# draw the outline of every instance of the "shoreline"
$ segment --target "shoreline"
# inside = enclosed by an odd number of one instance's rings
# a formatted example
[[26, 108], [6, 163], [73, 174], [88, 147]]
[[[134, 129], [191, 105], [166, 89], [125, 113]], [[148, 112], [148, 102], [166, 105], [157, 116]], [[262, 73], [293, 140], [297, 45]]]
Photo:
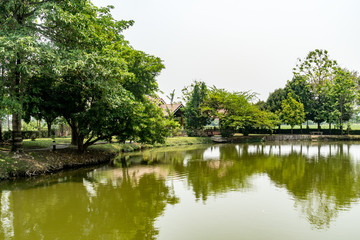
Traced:
[[78, 153], [76, 148], [66, 148], [53, 151], [49, 149], [45, 149], [41, 151], [29, 149], [20, 154], [12, 153], [4, 151], [0, 151], [0, 181], [7, 180], [14, 180], [22, 178], [28, 178], [43, 175], [49, 175], [64, 170], [69, 170], [110, 163], [118, 154], [126, 152], [134, 152], [154, 148], [159, 148], [172, 146], [175, 147], [179, 146], [203, 144], [214, 143], [245, 143], [266, 142], [315, 141], [331, 142], [332, 141], [360, 141], [360, 135], [251, 135], [249, 136], [237, 136], [229, 138], [223, 138], [218, 136], [198, 138], [194, 137], [182, 137], [176, 138], [176, 141], [170, 141], [164, 144], [149, 145], [133, 143], [123, 144], [116, 143], [95, 145], [82, 154]]
[[297, 141], [325, 141], [323, 142], [330, 141], [328, 142], [335, 141], [360, 141], [360, 135], [304, 135], [297, 134], [289, 135], [285, 134], [279, 135], [273, 134], [275, 135], [261, 135], [239, 136], [235, 136], [227, 138], [224, 138], [220, 136], [216, 136], [210, 137], [214, 143], [241, 143], [264, 142], [276, 142]]
[[49, 147], [41, 149], [24, 149], [24, 152], [20, 153], [12, 153], [8, 150], [0, 150], [0, 181], [7, 180], [13, 180], [51, 174], [64, 170], [68, 170], [110, 163], [118, 154], [125, 152], [133, 152], [147, 149], [174, 146], [202, 144], [211, 142], [210, 138], [206, 137], [180, 137], [176, 138], [169, 138], [166, 143], [151, 145], [147, 144], [129, 143], [125, 144], [115, 143], [99, 144], [91, 146], [83, 154], [79, 154], [74, 146], [53, 151]]

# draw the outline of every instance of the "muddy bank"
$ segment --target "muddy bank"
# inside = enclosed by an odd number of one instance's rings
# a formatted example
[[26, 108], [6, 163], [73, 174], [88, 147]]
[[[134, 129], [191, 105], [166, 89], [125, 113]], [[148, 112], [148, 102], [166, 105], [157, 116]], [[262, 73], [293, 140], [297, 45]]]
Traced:
[[2, 152], [2, 157], [0, 165], [0, 180], [11, 179], [21, 177], [29, 177], [38, 175], [54, 173], [66, 169], [71, 169], [109, 162], [114, 155], [114, 153], [110, 153], [102, 150], [92, 149], [82, 154], [79, 154], [76, 149], [60, 149], [62, 150], [52, 151], [47, 150], [45, 151], [27, 152], [19, 154], [14, 154], [6, 152]]

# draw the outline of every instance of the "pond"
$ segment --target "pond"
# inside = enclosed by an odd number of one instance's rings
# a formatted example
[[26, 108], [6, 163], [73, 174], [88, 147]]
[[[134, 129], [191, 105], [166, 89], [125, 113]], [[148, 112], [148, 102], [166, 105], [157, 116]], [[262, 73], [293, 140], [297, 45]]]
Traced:
[[130, 167], [105, 166], [58, 173], [53, 175], [19, 181], [0, 182], [0, 239], [160, 239], [297, 239], [358, 239], [360, 235], [358, 224], [360, 217], [360, 143], [302, 143], [260, 144], [235, 144], [190, 146], [183, 148], [164, 148], [119, 156], [117, 166], [126, 163]]

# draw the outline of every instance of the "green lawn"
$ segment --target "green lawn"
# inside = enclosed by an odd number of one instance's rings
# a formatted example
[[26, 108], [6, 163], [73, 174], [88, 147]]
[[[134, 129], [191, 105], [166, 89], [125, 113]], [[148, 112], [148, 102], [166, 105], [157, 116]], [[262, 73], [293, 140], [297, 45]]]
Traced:
[[[34, 141], [27, 139], [23, 140], [23, 145], [25, 149], [32, 149], [49, 148], [51, 145], [52, 147], [53, 141], [55, 139], [50, 138], [38, 138]], [[57, 144], [70, 144], [71, 142], [71, 138], [55, 138], [56, 145]]]
[[[352, 123], [350, 127], [352, 131], [353, 130], [360, 130], [360, 123]], [[291, 126], [289, 125], [281, 125], [281, 129], [291, 129]], [[317, 124], [309, 124], [309, 128], [312, 129], [317, 129]], [[328, 129], [329, 127], [329, 125], [327, 124], [321, 124], [321, 128], [324, 129]], [[296, 125], [298, 126], [294, 126], [294, 129], [300, 129], [300, 126]], [[302, 125], [303, 129], [306, 129], [306, 124], [304, 124]], [[331, 125], [332, 130], [333, 129], [337, 127], [335, 125]], [[344, 129], [347, 129], [347, 125], [345, 123], [344, 125]]]
[[143, 148], [164, 147], [169, 146], [190, 145], [212, 143], [211, 139], [207, 137], [172, 137], [166, 139], [165, 143], [161, 144], [157, 143], [153, 145], [148, 144], [132, 143], [128, 143], [124, 144], [120, 143], [102, 144], [101, 144], [90, 146], [90, 148], [100, 149], [109, 151], [114, 152], [130, 152]]

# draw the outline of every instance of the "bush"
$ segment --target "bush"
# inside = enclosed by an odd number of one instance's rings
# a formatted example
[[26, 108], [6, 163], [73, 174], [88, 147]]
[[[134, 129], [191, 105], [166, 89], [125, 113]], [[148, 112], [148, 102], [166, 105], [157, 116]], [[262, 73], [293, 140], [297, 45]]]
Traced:
[[[22, 138], [25, 139], [42, 138], [47, 138], [48, 136], [48, 132], [45, 130], [41, 130], [43, 131], [22, 131]], [[3, 140], [7, 141], [12, 139], [12, 132], [10, 131], [4, 131], [3, 134]], [[51, 130], [51, 134], [54, 135], [55, 135], [55, 130]]]

